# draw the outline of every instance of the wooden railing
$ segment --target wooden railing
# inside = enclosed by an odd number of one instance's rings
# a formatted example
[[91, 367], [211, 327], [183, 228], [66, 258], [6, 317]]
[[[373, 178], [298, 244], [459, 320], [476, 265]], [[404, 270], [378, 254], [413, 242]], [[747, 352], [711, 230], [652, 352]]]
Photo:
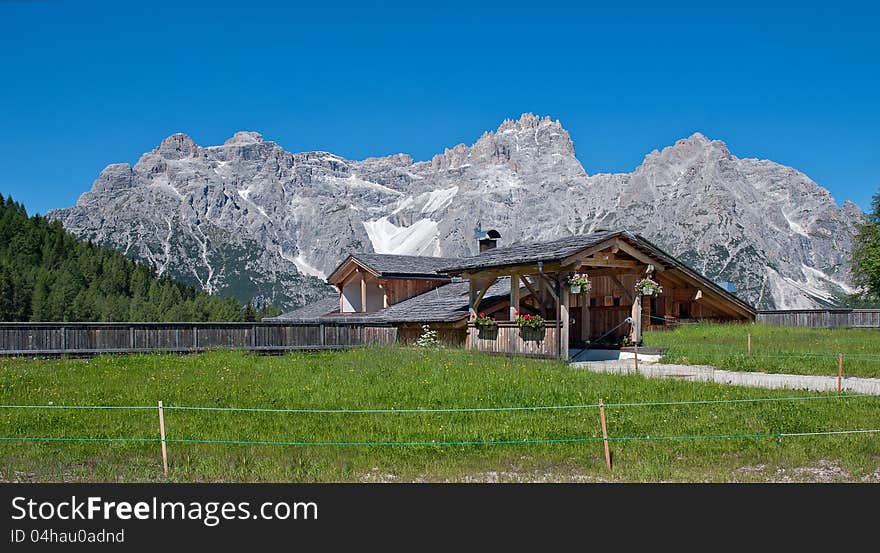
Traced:
[[558, 358], [560, 349], [559, 338], [560, 329], [555, 321], [547, 321], [541, 329], [523, 328], [512, 322], [499, 322], [495, 325], [489, 326], [481, 326], [469, 325], [468, 349], [485, 352], [548, 358]]
[[216, 349], [240, 349], [256, 351], [274, 351], [332, 349], [368, 345], [389, 345], [397, 342], [397, 328], [392, 326], [343, 324], [298, 324], [267, 322], [252, 323], [0, 323], [0, 355], [32, 355], [152, 352], [192, 352]]
[[880, 328], [880, 309], [831, 309], [817, 310], [791, 310], [759, 311], [756, 317], [757, 323], [775, 326], [787, 326], [817, 328]]

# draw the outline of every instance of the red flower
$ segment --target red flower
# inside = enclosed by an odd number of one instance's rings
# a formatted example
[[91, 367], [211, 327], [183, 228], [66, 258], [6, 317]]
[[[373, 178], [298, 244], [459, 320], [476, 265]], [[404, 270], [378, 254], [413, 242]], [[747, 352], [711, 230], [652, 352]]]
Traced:
[[496, 321], [496, 318], [494, 317], [491, 318], [492, 321]]
[[481, 317], [485, 317], [485, 313], [484, 312], [480, 312], [478, 316]]
[[514, 311], [514, 315], [517, 316], [521, 315], [520, 314], [520, 312], [518, 311]]

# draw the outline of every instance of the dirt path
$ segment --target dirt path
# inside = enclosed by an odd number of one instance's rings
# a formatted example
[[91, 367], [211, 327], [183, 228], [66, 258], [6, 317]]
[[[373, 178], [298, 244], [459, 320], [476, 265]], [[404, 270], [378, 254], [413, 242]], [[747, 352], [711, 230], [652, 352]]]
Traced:
[[[654, 363], [641, 363], [641, 355], [638, 374], [648, 377], [667, 378], [676, 378], [693, 381], [712, 382], [723, 384], [774, 389], [794, 389], [820, 391], [837, 391], [838, 378], [829, 376], [801, 375], [730, 371], [704, 365], [678, 365]], [[600, 373], [631, 374], [635, 373], [633, 360], [616, 360], [614, 361], [584, 362], [571, 363], [572, 367], [581, 368]], [[868, 378], [846, 377], [841, 380], [841, 391], [880, 395], [880, 378]]]

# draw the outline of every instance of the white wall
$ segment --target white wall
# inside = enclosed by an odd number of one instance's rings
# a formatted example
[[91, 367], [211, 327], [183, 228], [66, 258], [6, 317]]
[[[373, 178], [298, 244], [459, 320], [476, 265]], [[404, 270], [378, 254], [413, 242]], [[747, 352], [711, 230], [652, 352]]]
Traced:
[[[342, 313], [362, 312], [361, 297], [361, 281], [364, 276], [360, 275], [344, 285], [342, 293]], [[384, 303], [384, 292], [379, 286], [377, 281], [367, 281], [367, 312], [374, 312], [383, 309]]]
[[352, 279], [344, 285], [342, 292], [342, 313], [360, 312], [362, 310], [361, 301], [361, 282], [362, 276], [358, 276], [360, 277]]

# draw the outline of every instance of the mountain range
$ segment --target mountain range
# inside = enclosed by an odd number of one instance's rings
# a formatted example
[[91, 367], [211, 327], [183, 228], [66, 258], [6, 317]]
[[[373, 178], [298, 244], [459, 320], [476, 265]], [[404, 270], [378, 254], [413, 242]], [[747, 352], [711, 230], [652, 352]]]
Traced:
[[157, 270], [216, 293], [290, 308], [330, 293], [322, 279], [351, 251], [444, 256], [477, 254], [473, 234], [475, 224], [500, 231], [503, 244], [542, 240], [603, 229], [625, 228], [642, 235], [712, 279], [734, 283], [738, 295], [762, 310], [833, 306], [840, 297], [853, 292], [848, 260], [855, 226], [866, 219], [859, 207], [848, 201], [839, 207], [828, 191], [797, 170], [766, 160], [734, 157], [723, 142], [696, 133], [665, 148], [650, 152], [632, 173], [588, 174], [576, 157], [573, 141], [559, 121], [527, 113], [484, 134], [470, 146], [460, 144], [426, 161], [415, 161], [407, 154], [351, 160], [323, 151], [292, 153], [255, 132], [238, 132], [222, 145], [200, 147], [186, 134], [172, 134], [132, 166], [126, 163], [109, 164], [73, 207], [48, 212], [71, 232], [155, 265]]

